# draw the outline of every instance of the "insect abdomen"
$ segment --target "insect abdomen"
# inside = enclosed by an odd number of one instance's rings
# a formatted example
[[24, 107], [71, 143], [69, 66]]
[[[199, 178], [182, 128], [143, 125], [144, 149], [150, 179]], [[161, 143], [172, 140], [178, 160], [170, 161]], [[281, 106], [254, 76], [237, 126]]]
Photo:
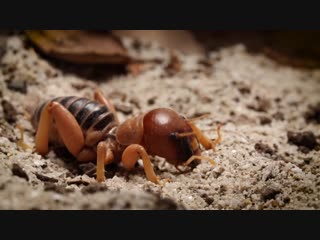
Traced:
[[90, 100], [86, 98], [77, 97], [73, 96], [66, 97], [59, 97], [43, 103], [36, 109], [33, 115], [32, 124], [36, 130], [40, 119], [41, 113], [46, 105], [51, 101], [54, 101], [59, 103], [63, 106], [73, 115], [84, 132], [91, 128], [96, 131], [107, 131], [114, 127], [116, 123], [113, 113], [105, 106], [98, 103]]

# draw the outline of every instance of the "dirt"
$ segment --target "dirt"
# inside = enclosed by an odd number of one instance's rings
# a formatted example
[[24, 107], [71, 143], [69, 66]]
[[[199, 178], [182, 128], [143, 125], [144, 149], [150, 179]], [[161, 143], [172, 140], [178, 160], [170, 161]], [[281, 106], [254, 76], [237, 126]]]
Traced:
[[319, 124], [320, 124], [320, 102], [315, 105], [310, 105], [309, 108], [305, 114], [305, 118], [308, 123], [311, 122], [315, 122]]
[[[236, 210], [289, 209], [320, 209], [320, 152], [318, 147], [320, 132], [317, 107], [320, 100], [320, 69], [309, 70], [281, 65], [261, 54], [249, 53], [241, 43], [210, 52], [206, 58], [176, 52], [173, 60], [170, 52], [154, 43], [147, 46], [141, 43], [138, 53], [131, 45], [135, 42], [124, 38], [124, 44], [132, 48], [129, 53], [141, 58], [158, 60], [142, 66], [140, 70], [132, 72], [124, 70], [113, 72], [110, 66], [87, 69], [83, 66], [66, 66], [54, 63], [35, 51], [18, 32], [2, 38], [0, 70], [0, 189], [0, 209], [198, 209], [205, 210], [228, 209]], [[217, 124], [222, 123], [222, 142], [217, 146], [216, 151], [202, 149], [202, 154], [215, 160], [215, 166], [204, 160], [184, 173], [180, 173], [164, 159], [157, 156], [151, 156], [155, 172], [163, 179], [171, 179], [165, 184], [156, 185], [146, 179], [141, 159], [132, 171], [128, 172], [121, 166], [106, 166], [106, 181], [100, 184], [95, 181], [95, 163], [79, 163], [69, 155], [52, 151], [44, 158], [33, 151], [35, 131], [30, 122], [33, 111], [40, 102], [54, 97], [72, 95], [93, 98], [93, 90], [97, 87], [112, 100], [116, 107], [120, 123], [136, 114], [158, 107], [170, 107], [190, 119], [210, 112], [210, 116], [198, 119], [195, 124], [210, 138], [217, 138]], [[24, 149], [17, 143], [21, 138], [18, 125], [24, 129], [24, 140], [31, 148]], [[301, 146], [308, 149], [301, 151]]]
[[295, 132], [289, 131], [287, 134], [289, 144], [293, 144], [301, 148], [299, 148], [299, 149], [305, 152], [309, 152], [309, 151], [314, 149], [319, 145], [313, 132], [309, 131], [299, 132]]
[[12, 174], [21, 178], [25, 179], [27, 182], [29, 179], [29, 178], [25, 171], [17, 164], [13, 164], [12, 167]]
[[271, 148], [268, 144], [258, 143], [256, 145], [255, 143], [255, 148], [257, 152], [262, 153], [264, 153], [272, 155], [275, 153], [275, 150]]
[[2, 102], [1, 102], [4, 115], [4, 119], [10, 124], [12, 124], [16, 122], [17, 120], [16, 114], [17, 116], [17, 114], [15, 109], [10, 102], [6, 100], [2, 100]]

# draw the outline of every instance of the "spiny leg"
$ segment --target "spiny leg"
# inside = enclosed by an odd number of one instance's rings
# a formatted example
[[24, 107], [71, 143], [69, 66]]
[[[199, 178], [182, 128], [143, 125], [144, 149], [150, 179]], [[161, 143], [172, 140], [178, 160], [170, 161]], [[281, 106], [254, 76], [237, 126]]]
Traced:
[[100, 142], [97, 147], [97, 157], [96, 180], [99, 182], [103, 182], [105, 179], [104, 168], [105, 170], [104, 166], [113, 162], [114, 158], [113, 152], [112, 152], [110, 148], [106, 142]]
[[222, 137], [220, 131], [222, 124], [219, 124], [217, 128], [218, 139], [217, 137], [217, 139], [213, 141], [211, 140], [206, 136], [203, 133], [195, 124], [189, 121], [190, 122], [188, 122], [191, 127], [192, 128], [194, 133], [197, 137], [199, 141], [204, 147], [206, 150], [211, 149], [214, 151], [215, 151], [216, 145], [220, 143], [222, 139]]
[[103, 95], [101, 91], [97, 89], [94, 92], [94, 99], [98, 102], [104, 105], [114, 114], [116, 122], [119, 123], [118, 117], [116, 112], [115, 108], [109, 99], [104, 96]]
[[19, 141], [17, 143], [18, 146], [22, 148], [22, 149], [26, 151], [28, 149], [32, 149], [32, 147], [25, 143], [24, 138], [24, 130], [22, 126], [18, 124], [17, 125], [16, 127], [19, 129], [20, 133], [20, 137], [21, 136]]
[[136, 144], [132, 144], [127, 147], [123, 153], [122, 158], [122, 162], [125, 169], [129, 170], [133, 169], [133, 168], [140, 157], [142, 158], [143, 162], [144, 169], [148, 180], [156, 184], [159, 184], [159, 179], [156, 175], [152, 166], [151, 161], [145, 149], [140, 145]]
[[51, 118], [51, 114], [49, 111], [49, 104], [47, 104], [42, 110], [38, 126], [35, 138], [35, 148], [36, 152], [43, 156], [47, 154], [49, 151], [48, 143], [49, 139], [49, 131]]
[[204, 156], [199, 156], [196, 155], [192, 156], [182, 165], [187, 166], [195, 160], [205, 160], [209, 161], [212, 165], [215, 165], [214, 159], [213, 161], [211, 158]]
[[84, 146], [84, 136], [81, 128], [73, 115], [65, 108], [59, 103], [55, 102], [51, 102], [48, 109], [52, 116], [55, 121], [55, 124], [59, 134], [64, 144], [72, 155], [76, 157], [83, 148]]
[[188, 121], [192, 122], [206, 118], [207, 118], [212, 114], [208, 113], [204, 113], [206, 114], [200, 115], [200, 116], [188, 119]]

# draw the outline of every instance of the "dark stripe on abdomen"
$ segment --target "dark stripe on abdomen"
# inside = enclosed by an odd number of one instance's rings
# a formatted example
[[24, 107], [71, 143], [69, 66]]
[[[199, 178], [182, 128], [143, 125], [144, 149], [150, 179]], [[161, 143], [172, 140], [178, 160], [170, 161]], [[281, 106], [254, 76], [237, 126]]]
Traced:
[[38, 125], [40, 119], [41, 113], [43, 109], [47, 102], [43, 102], [41, 105], [36, 108], [33, 114], [32, 119], [32, 124], [35, 129], [39, 126]]
[[89, 101], [88, 99], [84, 98], [77, 98], [68, 108], [69, 111], [74, 115], [80, 108], [82, 106], [88, 103]]
[[58, 102], [65, 107], [67, 107], [68, 103], [68, 101], [76, 97], [72, 96], [69, 96], [71, 97], [65, 97]]
[[110, 112], [108, 112], [105, 116], [98, 121], [93, 127], [94, 130], [98, 131], [102, 130], [110, 123], [116, 123], [114, 117], [114, 115]]
[[75, 117], [77, 121], [79, 124], [80, 126], [82, 123], [85, 119], [88, 113], [89, 113], [94, 110], [94, 108], [98, 105], [94, 102], [90, 101], [88, 103], [84, 105], [76, 115]]
[[96, 102], [90, 100], [86, 98], [71, 96], [65, 97], [57, 97], [51, 100], [46, 101], [41, 104], [34, 112], [32, 122], [36, 129], [40, 120], [41, 114], [45, 107], [49, 102], [54, 101], [60, 103], [64, 107], [74, 116], [81, 128], [85, 131], [92, 127], [96, 131], [100, 131], [110, 129], [116, 125], [115, 119], [113, 113], [109, 111], [107, 107]]
[[108, 112], [108, 108], [104, 106], [102, 107], [99, 106], [98, 109], [92, 112], [91, 112], [82, 125], [82, 127], [85, 131], [86, 130], [92, 126], [99, 117], [100, 116], [103, 114]]

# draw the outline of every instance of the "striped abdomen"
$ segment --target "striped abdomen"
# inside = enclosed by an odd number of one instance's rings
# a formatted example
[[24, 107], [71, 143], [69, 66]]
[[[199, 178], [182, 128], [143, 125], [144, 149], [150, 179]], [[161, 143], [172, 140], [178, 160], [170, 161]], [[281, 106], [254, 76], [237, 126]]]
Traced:
[[43, 103], [35, 110], [32, 120], [33, 126], [36, 130], [40, 119], [41, 113], [44, 108], [50, 101], [54, 101], [59, 103], [67, 109], [75, 118], [83, 131], [84, 135], [86, 136], [88, 131], [99, 131], [108, 133], [111, 129], [117, 125], [115, 118], [113, 114], [107, 107], [96, 102], [85, 98], [78, 97], [72, 96], [66, 97], [59, 97]]

